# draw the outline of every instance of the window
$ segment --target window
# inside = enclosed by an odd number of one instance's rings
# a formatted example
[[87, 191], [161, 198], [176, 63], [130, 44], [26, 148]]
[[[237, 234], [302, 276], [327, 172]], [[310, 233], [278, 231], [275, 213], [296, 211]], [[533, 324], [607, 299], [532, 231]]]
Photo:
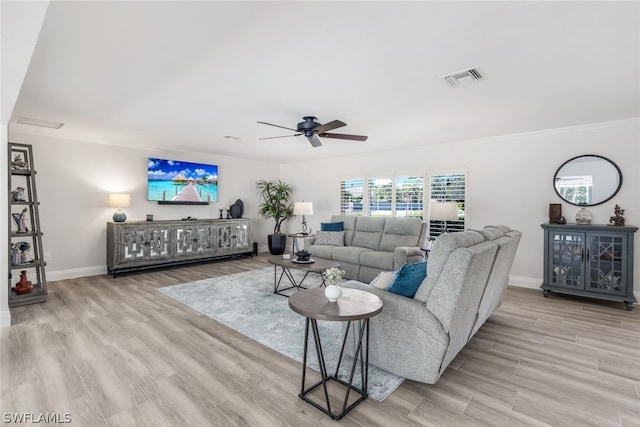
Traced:
[[353, 180], [345, 180], [341, 181], [341, 214], [348, 214], [363, 215], [363, 203], [364, 179], [355, 179]]
[[368, 180], [369, 215], [374, 216], [393, 216], [392, 206], [393, 180], [390, 178], [376, 178]]
[[429, 237], [436, 237], [444, 232], [463, 231], [466, 227], [466, 203], [467, 181], [467, 174], [466, 170], [458, 170], [456, 171], [433, 173], [429, 175], [430, 189], [430, 200], [440, 202], [455, 202], [457, 206], [457, 219], [447, 220], [430, 220], [429, 223], [430, 228]]
[[421, 219], [424, 217], [424, 176], [392, 175], [358, 179], [341, 180], [341, 214], [349, 214], [379, 216], [390, 216], [417, 217]]
[[424, 176], [417, 177], [400, 177], [396, 178], [395, 195], [395, 200], [396, 216], [401, 217], [417, 217], [422, 219], [424, 216], [424, 206], [423, 202], [424, 198]]

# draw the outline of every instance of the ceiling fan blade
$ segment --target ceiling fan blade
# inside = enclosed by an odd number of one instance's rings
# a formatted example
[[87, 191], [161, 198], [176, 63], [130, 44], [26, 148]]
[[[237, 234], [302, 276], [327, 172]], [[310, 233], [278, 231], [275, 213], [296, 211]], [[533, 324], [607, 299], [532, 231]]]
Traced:
[[303, 135], [300, 133], [296, 133], [298, 134], [290, 135], [278, 136], [272, 137], [268, 137], [258, 138], [258, 140], [274, 139], [278, 138], [282, 138], [298, 136]]
[[358, 135], [343, 134], [333, 133], [324, 133], [317, 135], [321, 137], [340, 139], [351, 140], [362, 141], [366, 141], [368, 138], [368, 136]]
[[322, 146], [322, 143], [319, 138], [317, 134], [313, 134], [313, 136], [307, 138], [311, 144], [314, 148], [317, 147]]
[[314, 132], [319, 133], [324, 133], [331, 130], [341, 127], [346, 126], [346, 123], [343, 122], [339, 120], [336, 120], [329, 122], [314, 128]]
[[297, 129], [294, 129], [282, 126], [269, 123], [260, 121], [257, 121], [257, 123], [267, 125], [281, 128], [289, 130], [296, 132], [297, 132]]

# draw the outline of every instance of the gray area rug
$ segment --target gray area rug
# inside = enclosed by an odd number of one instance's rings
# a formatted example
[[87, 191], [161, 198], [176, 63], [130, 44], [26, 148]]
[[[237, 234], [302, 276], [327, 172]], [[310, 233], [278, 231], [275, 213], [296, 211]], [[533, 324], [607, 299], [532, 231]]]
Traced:
[[[160, 292], [218, 321], [268, 347], [297, 361], [302, 362], [304, 339], [304, 317], [292, 311], [288, 305], [288, 298], [273, 293], [274, 285], [274, 267], [267, 268], [160, 288]], [[343, 336], [340, 322], [317, 321], [328, 371], [333, 375]], [[404, 379], [374, 366], [369, 366], [369, 397], [382, 402], [387, 397], [402, 383]], [[313, 369], [319, 370], [312, 337], [310, 337], [308, 363]], [[304, 287], [317, 287], [321, 283], [319, 274], [310, 273], [304, 282]], [[339, 377], [345, 378], [351, 366], [352, 359], [346, 357], [341, 364]], [[299, 281], [302, 277], [304, 272], [293, 270], [293, 274]], [[354, 379], [354, 385], [360, 387], [358, 370]], [[287, 287], [289, 282], [284, 276], [281, 287]], [[288, 292], [296, 292], [294, 288]]]

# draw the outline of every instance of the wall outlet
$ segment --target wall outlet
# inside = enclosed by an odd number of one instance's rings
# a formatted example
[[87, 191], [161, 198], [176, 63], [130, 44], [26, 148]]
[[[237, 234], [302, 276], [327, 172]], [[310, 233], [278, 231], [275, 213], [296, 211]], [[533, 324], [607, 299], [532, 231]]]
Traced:
[[51, 260], [51, 253], [49, 252], [44, 252], [44, 261], [46, 262], [50, 262]]

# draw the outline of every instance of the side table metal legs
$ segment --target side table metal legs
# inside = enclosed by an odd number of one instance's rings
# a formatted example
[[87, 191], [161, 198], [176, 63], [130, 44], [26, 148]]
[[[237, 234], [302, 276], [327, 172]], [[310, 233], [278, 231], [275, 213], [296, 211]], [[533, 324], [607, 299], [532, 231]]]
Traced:
[[[288, 297], [289, 296], [281, 292], [296, 288], [296, 290], [307, 289], [302, 286], [303, 283], [311, 271], [306, 271], [304, 275], [301, 280], [297, 282], [290, 269], [286, 267], [281, 267], [281, 272], [278, 278], [277, 271], [278, 266], [274, 266], [274, 293], [284, 296]], [[282, 282], [283, 277], [287, 277], [288, 281], [290, 282], [291, 286], [284, 288], [280, 288], [281, 280]], [[320, 287], [326, 287], [324, 276], [319, 272], [322, 281], [321, 281]]]
[[[295, 288], [296, 290], [305, 289], [302, 284], [306, 278], [310, 271], [306, 271], [300, 282], [296, 282], [295, 278], [292, 273], [290, 269], [285, 267], [280, 267], [282, 270], [278, 279], [277, 274], [277, 270], [278, 266], [274, 266], [274, 293], [284, 296], [289, 296], [281, 292]], [[285, 275], [289, 281], [291, 286], [284, 288], [279, 288], [282, 280]]]
[[[316, 319], [305, 318], [305, 337], [303, 359], [303, 367], [301, 391], [299, 397], [317, 408], [332, 418], [337, 420], [343, 417], [358, 404], [368, 397], [368, 375], [369, 319], [355, 321], [359, 327], [357, 333], [353, 363], [349, 375], [348, 381], [341, 380], [338, 375], [346, 344], [353, 321], [349, 321], [345, 332], [336, 368], [333, 375], [328, 375]], [[305, 389], [309, 332], [310, 324], [312, 331], [320, 370], [321, 380]], [[332, 380], [336, 381], [346, 387], [345, 397], [340, 412], [336, 413], [332, 412], [327, 383]], [[325, 406], [311, 399], [308, 394], [321, 385], [324, 393]], [[358, 363], [360, 366], [361, 388], [354, 386], [353, 381]], [[349, 395], [352, 390], [361, 396], [349, 405]], [[366, 333], [366, 342], [363, 347], [363, 339]]]

